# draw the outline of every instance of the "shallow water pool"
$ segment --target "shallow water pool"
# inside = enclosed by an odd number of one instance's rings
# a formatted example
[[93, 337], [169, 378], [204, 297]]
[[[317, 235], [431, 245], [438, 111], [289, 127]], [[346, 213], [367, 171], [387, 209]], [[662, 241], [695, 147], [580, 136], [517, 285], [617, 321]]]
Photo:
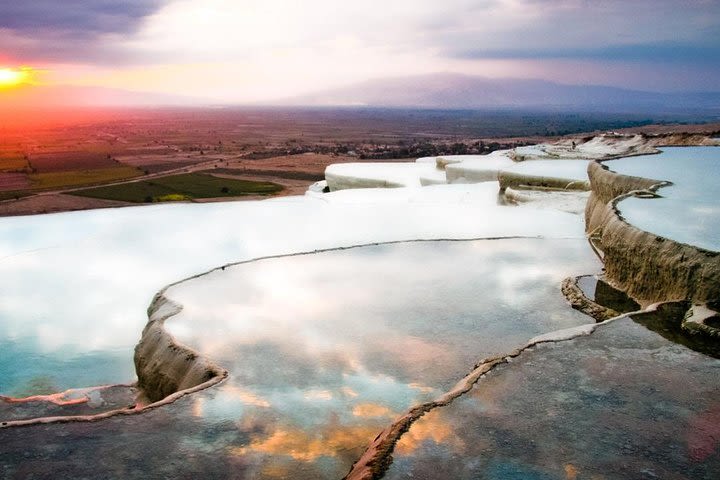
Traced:
[[229, 370], [230, 378], [215, 388], [211, 397], [197, 397], [193, 412], [205, 422], [253, 426], [244, 445], [233, 450], [247, 462], [295, 472], [313, 471], [307, 478], [341, 478], [355, 459], [346, 452], [358, 453], [386, 424], [412, 406], [440, 396], [471, 371], [478, 361], [513, 350], [539, 334], [592, 322], [590, 318], [570, 308], [558, 288], [563, 277], [596, 270], [600, 267], [583, 239], [504, 239], [463, 242], [419, 242], [374, 246], [263, 260], [219, 270], [168, 289], [167, 297], [183, 306], [182, 312], [166, 321], [166, 328], [181, 342], [195, 348]]
[[715, 251], [720, 250], [720, 186], [717, 181], [720, 177], [720, 147], [664, 147], [661, 154], [633, 157], [605, 162], [610, 169], [622, 174], [672, 181], [673, 185], [661, 188], [658, 192], [663, 198], [646, 199], [631, 197], [620, 202], [618, 206], [623, 217], [630, 223], [643, 230], [684, 243]]

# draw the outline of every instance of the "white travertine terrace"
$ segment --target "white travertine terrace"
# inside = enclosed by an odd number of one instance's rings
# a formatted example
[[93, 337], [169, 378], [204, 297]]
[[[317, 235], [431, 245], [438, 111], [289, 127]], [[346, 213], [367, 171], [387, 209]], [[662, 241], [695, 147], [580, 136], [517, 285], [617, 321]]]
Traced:
[[530, 160], [564, 160], [571, 159], [600, 160], [635, 155], [657, 153], [655, 146], [644, 136], [639, 134], [633, 135], [623, 135], [611, 133], [594, 137], [582, 143], [569, 138], [553, 144], [542, 144], [525, 147], [519, 147], [514, 150], [514, 158], [519, 161]]
[[354, 163], [330, 165], [325, 172], [327, 185], [331, 191], [360, 188], [382, 188], [415, 187], [442, 184], [494, 182], [504, 175], [514, 179], [512, 184], [523, 184], [523, 180], [530, 186], [541, 186], [546, 182], [552, 189], [569, 190], [589, 190], [586, 173], [587, 162], [591, 160], [601, 160], [641, 154], [657, 153], [657, 149], [642, 135], [624, 136], [610, 134], [592, 138], [588, 141], [576, 143], [572, 140], [564, 140], [554, 144], [542, 144], [506, 150], [495, 151], [487, 155], [451, 155], [419, 158], [414, 162], [380, 163]]
[[433, 164], [408, 162], [406, 163], [356, 163], [334, 164], [327, 167], [325, 173], [327, 183], [331, 191], [346, 189], [374, 188], [421, 187], [420, 177], [443, 180], [443, 172], [436, 169]]
[[448, 164], [445, 168], [448, 183], [476, 183], [497, 180], [498, 172], [504, 168], [511, 167], [514, 163], [510, 156], [510, 151], [497, 151], [485, 156], [467, 156], [467, 158], [460, 162]]
[[[588, 160], [537, 160], [520, 162], [513, 160], [515, 152], [511, 150], [502, 150], [486, 155], [457, 155], [419, 158], [414, 162], [382, 163], [355, 163], [330, 165], [326, 170], [326, 181], [312, 186], [309, 190], [310, 195], [319, 194], [326, 185], [333, 194], [367, 188], [405, 188], [406, 192], [398, 195], [410, 199], [425, 197], [429, 192], [419, 192], [419, 187], [467, 184], [484, 184], [483, 190], [502, 193], [506, 202], [518, 204], [527, 204], [577, 214], [583, 213], [589, 190], [586, 172]], [[336, 199], [362, 202], [375, 201], [382, 195], [386, 198], [392, 194], [378, 192], [372, 196], [361, 194], [337, 195]], [[534, 151], [538, 154], [543, 151], [537, 146]], [[444, 191], [455, 196], [450, 188]]]

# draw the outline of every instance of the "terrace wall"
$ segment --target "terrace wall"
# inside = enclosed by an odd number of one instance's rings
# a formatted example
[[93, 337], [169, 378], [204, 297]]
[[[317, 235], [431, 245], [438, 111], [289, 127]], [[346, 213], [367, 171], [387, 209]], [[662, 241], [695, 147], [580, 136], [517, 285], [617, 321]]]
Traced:
[[625, 221], [616, 207], [623, 198], [644, 191], [654, 191], [669, 182], [624, 175], [613, 172], [599, 162], [590, 162], [588, 169], [592, 193], [588, 201], [585, 214], [586, 228], [592, 243], [604, 254], [605, 274], [608, 281], [643, 304], [674, 300], [689, 300], [699, 303], [720, 299], [720, 253], [681, 243], [641, 230]]

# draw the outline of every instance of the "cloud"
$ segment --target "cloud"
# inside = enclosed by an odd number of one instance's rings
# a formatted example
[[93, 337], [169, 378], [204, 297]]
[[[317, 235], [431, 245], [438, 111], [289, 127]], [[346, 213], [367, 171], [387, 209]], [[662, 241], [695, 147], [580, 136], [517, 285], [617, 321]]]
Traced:
[[495, 1], [491, 7], [477, 9], [466, 15], [457, 17], [454, 24], [445, 26], [442, 33], [429, 38], [447, 57], [467, 59], [585, 59], [601, 61], [650, 61], [715, 62], [720, 52], [720, 8], [711, 2], [696, 2], [679, 8], [677, 3], [665, 0], [625, 2], [610, 0], [591, 2], [580, 0], [551, 1], [541, 0]]
[[113, 0], [34, 0], [30, 2], [0, 2], [0, 61], [25, 63], [29, 62], [110, 63], [129, 60], [131, 54], [118, 45], [118, 40], [131, 35], [139, 29], [144, 19], [162, 7], [163, 0], [127, 0], [120, 2]]
[[433, 0], [367, 0], [361, 3], [314, 0], [298, 3], [286, 0], [206, 0], [202, 2], [183, 0], [130, 0], [122, 2], [111, 0], [38, 0], [31, 2], [0, 4], [0, 36], [6, 49], [19, 55], [96, 63], [135, 63], [242, 60], [249, 57], [275, 55], [279, 50], [302, 53], [307, 58], [309, 50], [320, 59], [328, 50], [342, 48], [356, 56], [358, 52], [414, 53], [418, 56], [457, 59], [577, 58], [664, 61], [668, 59], [688, 58], [692, 60], [716, 59], [720, 48], [720, 9], [715, 1], [698, 1], [678, 7], [677, 2], [668, 0], [639, 0], [632, 2], [616, 0], [446, 0], [440, 4]]
[[[539, 76], [546, 79], [574, 81], [581, 71], [604, 71], [593, 68], [600, 65], [617, 73], [611, 83], [620, 86], [642, 86], [658, 82], [658, 88], [684, 86], [691, 70], [691, 84], [712, 85], [720, 76], [720, 6], [717, 1], [699, 0], [682, 4], [669, 0], [443, 0], [366, 0], [362, 2], [267, 0], [165, 0], [117, 2], [106, 0], [41, 0], [0, 6], [0, 62], [62, 64], [95, 68], [94, 76], [104, 85], [189, 93], [212, 90], [220, 97], [244, 94], [244, 98], [275, 98], [385, 76], [409, 75], [448, 71], [495, 76]], [[628, 76], [620, 71], [640, 67], [633, 75], [638, 84], [623, 83]], [[91, 76], [78, 74], [71, 82], [88, 82]], [[568, 63], [563, 72], [557, 72], [557, 62]]]
[[282, 0], [246, 1], [208, 0], [202, 3], [180, 0], [169, 3], [149, 18], [137, 35], [122, 40], [122, 46], [148, 61], [160, 58], [184, 61], [218, 61], [229, 58], [239, 60], [282, 53], [320, 59], [338, 50], [345, 51], [355, 64], [364, 57], [415, 55], [419, 62], [447, 59], [566, 59], [670, 61], [678, 60], [708, 62], [716, 60], [720, 48], [720, 8], [716, 3], [700, 1], [679, 8], [676, 2], [665, 0], [640, 0], [632, 2], [613, 0], [559, 0], [491, 0], [487, 1], [447, 0], [441, 4], [428, 0], [367, 1], [360, 3], [342, 3], [326, 0], [311, 0], [298, 4]]
[[716, 65], [720, 60], [720, 43], [713, 45], [698, 45], [675, 43], [653, 43], [648, 44], [607, 46], [579, 48], [527, 48], [483, 49], [465, 48], [449, 49], [446, 53], [453, 57], [463, 59], [578, 59], [608, 61], [696, 63], [702, 63]]
[[35, 0], [20, 2], [0, 2], [0, 29], [6, 29], [20, 32], [45, 33], [56, 31], [68, 32], [73, 36], [83, 37], [100, 33], [126, 33], [134, 30], [142, 19], [157, 10], [162, 4], [162, 0], [124, 0], [120, 2], [113, 0], [64, 0], [60, 2], [56, 0]]

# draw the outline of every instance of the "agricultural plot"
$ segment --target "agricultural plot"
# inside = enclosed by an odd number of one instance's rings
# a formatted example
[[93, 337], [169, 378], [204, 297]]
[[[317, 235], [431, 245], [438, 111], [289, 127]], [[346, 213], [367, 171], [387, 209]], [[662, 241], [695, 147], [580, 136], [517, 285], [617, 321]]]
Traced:
[[282, 191], [282, 186], [269, 182], [258, 182], [214, 177], [210, 175], [198, 173], [191, 173], [165, 177], [144, 181], [138, 181], [125, 184], [94, 188], [73, 192], [73, 195], [77, 195], [96, 198], [132, 202], [136, 203], [166, 201], [176, 201], [200, 198], [232, 197], [252, 195], [271, 195]]
[[174, 169], [181, 168], [197, 164], [199, 160], [189, 158], [186, 156], [180, 157], [177, 154], [173, 155], [151, 155], [129, 156], [118, 156], [116, 158], [120, 163], [138, 168], [148, 173], [156, 173]]
[[16, 172], [24, 170], [28, 167], [28, 163], [24, 156], [21, 152], [2, 152], [0, 155], [0, 172]]
[[32, 195], [28, 192], [24, 191], [0, 191], [0, 201], [18, 199]]
[[34, 170], [39, 173], [68, 172], [93, 169], [107, 169], [118, 166], [118, 162], [108, 157], [107, 153], [101, 153], [82, 151], [72, 151], [68, 152], [61, 152], [34, 154], [30, 156], [30, 162]]
[[127, 166], [116, 166], [109, 168], [100, 168], [89, 170], [58, 171], [54, 172], [33, 174], [28, 176], [32, 184], [32, 188], [38, 190], [70, 187], [105, 183], [133, 178], [134, 177], [141, 176], [143, 172], [135, 168]]
[[121, 153], [118, 153], [118, 158], [121, 156], [135, 157], [142, 156], [166, 156], [178, 154], [179, 148], [162, 145], [158, 145], [156, 146], [123, 146]]
[[324, 171], [313, 172], [275, 169], [247, 169], [219, 168], [208, 172], [213, 174], [235, 176], [246, 176], [250, 175], [255, 176], [273, 176], [279, 178], [312, 182], [320, 181], [325, 179]]
[[0, 172], [0, 191], [21, 190], [27, 188], [31, 186], [26, 174], [22, 173], [4, 172]]

